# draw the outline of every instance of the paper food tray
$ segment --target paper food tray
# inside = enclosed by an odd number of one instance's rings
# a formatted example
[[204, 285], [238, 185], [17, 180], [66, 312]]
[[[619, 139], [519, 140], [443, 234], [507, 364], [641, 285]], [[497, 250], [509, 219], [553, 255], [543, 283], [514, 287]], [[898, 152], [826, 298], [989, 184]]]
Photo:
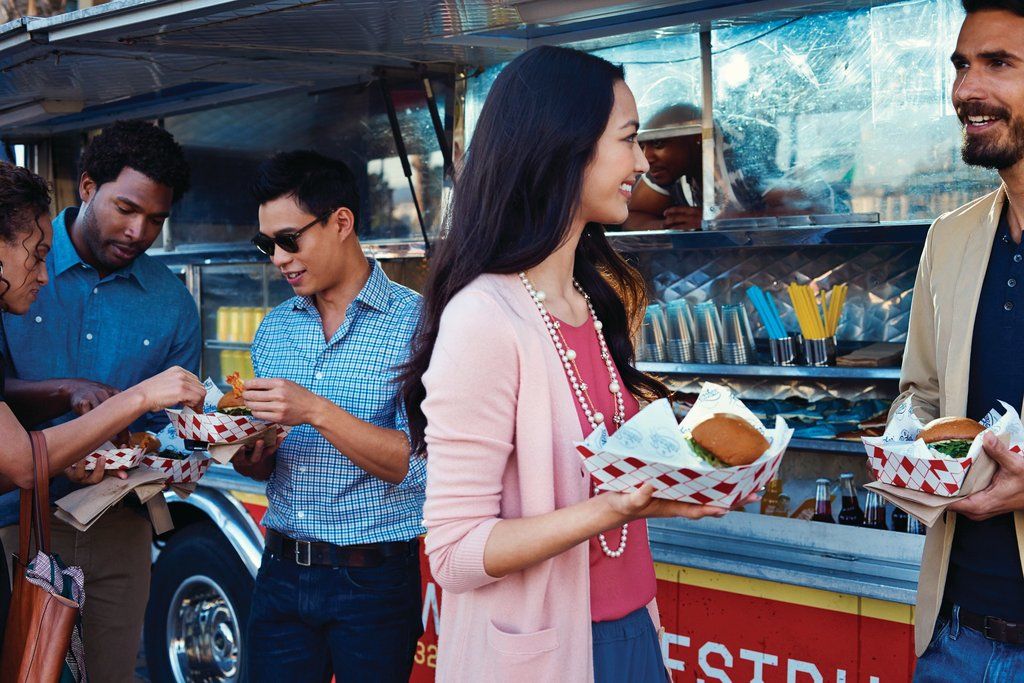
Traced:
[[[221, 413], [198, 413], [187, 407], [180, 410], [169, 409], [165, 411], [181, 438], [214, 444], [233, 443], [262, 432], [270, 425], [262, 420], [245, 416], [231, 416]], [[276, 424], [277, 432], [287, 434], [287, 429]]]
[[[975, 437], [967, 454], [959, 459], [938, 457], [917, 437], [924, 426], [912, 411], [912, 399], [908, 397], [896, 410], [882, 437], [862, 437], [871, 471], [877, 481], [893, 486], [946, 497], [959, 495], [970, 468], [982, 452], [984, 431]], [[982, 422], [988, 430], [998, 435], [1007, 434], [1011, 436], [1010, 443], [1020, 444], [1024, 429], [1016, 409], [1005, 403], [1000, 403], [1005, 411], [1001, 417], [993, 410]]]
[[[793, 432], [779, 416], [772, 430], [767, 430], [729, 389], [706, 382], [698, 399], [681, 424], [677, 422], [667, 398], [649, 404], [610, 437], [602, 424], [577, 447], [586, 468], [601, 490], [629, 492], [648, 482], [656, 488], [655, 497], [683, 502], [731, 507], [763, 487], [777, 472]], [[768, 439], [770, 447], [759, 459], [747, 466], [716, 468], [694, 456], [686, 440], [692, 428], [717, 412], [729, 412], [746, 420]]]
[[203, 454], [194, 454], [184, 459], [177, 459], [152, 455], [144, 455], [141, 463], [142, 467], [167, 473], [169, 477], [167, 481], [171, 483], [191, 483], [198, 482], [206, 472], [212, 461], [209, 457]]
[[117, 448], [113, 443], [108, 441], [84, 458], [86, 470], [94, 470], [100, 457], [107, 457], [105, 470], [127, 470], [138, 466], [144, 454], [144, 449], [140, 447], [130, 448]]

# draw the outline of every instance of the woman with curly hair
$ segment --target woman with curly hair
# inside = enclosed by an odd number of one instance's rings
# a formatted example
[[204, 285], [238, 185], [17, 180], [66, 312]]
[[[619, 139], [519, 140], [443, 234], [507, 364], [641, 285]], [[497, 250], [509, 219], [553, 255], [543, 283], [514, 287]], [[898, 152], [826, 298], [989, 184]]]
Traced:
[[[48, 278], [46, 258], [52, 242], [49, 187], [41, 177], [25, 169], [0, 161], [0, 315], [25, 315]], [[73, 420], [42, 430], [49, 453], [49, 475], [60, 473], [144, 414], [183, 403], [193, 406], [201, 406], [206, 390], [195, 376], [179, 367], [174, 367], [113, 396], [89, 412]], [[0, 491], [31, 487], [34, 477], [33, 457], [29, 436], [5, 401], [3, 393], [3, 371], [6, 364], [0, 347]], [[7, 619], [8, 584], [5, 561], [0, 563], [0, 636]], [[93, 476], [97, 480], [103, 476], [103, 463], [99, 463]]]

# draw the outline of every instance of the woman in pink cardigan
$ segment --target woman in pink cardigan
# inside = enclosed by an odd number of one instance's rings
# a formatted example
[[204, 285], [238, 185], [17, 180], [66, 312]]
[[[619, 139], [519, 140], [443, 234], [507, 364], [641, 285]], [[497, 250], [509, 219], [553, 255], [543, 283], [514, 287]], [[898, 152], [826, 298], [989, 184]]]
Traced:
[[726, 510], [654, 499], [649, 484], [632, 494], [596, 493], [573, 445], [602, 422], [612, 431], [639, 410], [638, 400], [665, 396], [665, 387], [633, 368], [630, 329], [646, 302], [643, 279], [609, 246], [601, 225], [624, 222], [632, 185], [649, 167], [636, 141], [639, 115], [621, 69], [595, 56], [563, 48], [541, 47], [518, 56], [498, 76], [484, 106], [455, 192], [450, 230], [434, 256], [425, 294], [422, 330], [402, 380], [414, 449], [427, 455], [426, 548], [434, 578], [444, 591], [439, 628], [438, 681], [535, 683], [599, 681], [664, 682], [667, 678], [658, 641], [654, 569], [647, 538], [645, 518], [720, 516]]

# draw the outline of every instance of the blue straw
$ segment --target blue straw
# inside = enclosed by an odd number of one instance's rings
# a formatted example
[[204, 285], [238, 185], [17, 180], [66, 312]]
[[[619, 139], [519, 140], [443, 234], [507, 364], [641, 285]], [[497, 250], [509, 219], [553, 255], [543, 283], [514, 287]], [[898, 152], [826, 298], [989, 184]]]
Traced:
[[785, 336], [776, 312], [774, 315], [769, 304], [769, 299], [761, 289], [755, 285], [748, 288], [746, 292], [758, 313], [770, 338], [780, 338]]
[[766, 295], [767, 304], [770, 309], [773, 316], [776, 321], [780, 335], [778, 338], [783, 338], [788, 336], [781, 321], [781, 317], [779, 313], [774, 300], [773, 297]]

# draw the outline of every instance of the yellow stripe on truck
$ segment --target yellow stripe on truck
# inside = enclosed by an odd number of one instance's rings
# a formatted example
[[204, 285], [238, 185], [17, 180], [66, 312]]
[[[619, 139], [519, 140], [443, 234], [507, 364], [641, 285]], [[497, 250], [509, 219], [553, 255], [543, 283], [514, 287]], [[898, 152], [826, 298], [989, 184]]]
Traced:
[[913, 610], [911, 606], [868, 598], [864, 598], [823, 590], [703, 570], [655, 562], [656, 576], [659, 580], [708, 589], [722, 591], [761, 599], [772, 600], [907, 624], [913, 624]]
[[268, 505], [268, 501], [265, 495], [231, 490], [228, 493], [241, 502], [265, 507]]

